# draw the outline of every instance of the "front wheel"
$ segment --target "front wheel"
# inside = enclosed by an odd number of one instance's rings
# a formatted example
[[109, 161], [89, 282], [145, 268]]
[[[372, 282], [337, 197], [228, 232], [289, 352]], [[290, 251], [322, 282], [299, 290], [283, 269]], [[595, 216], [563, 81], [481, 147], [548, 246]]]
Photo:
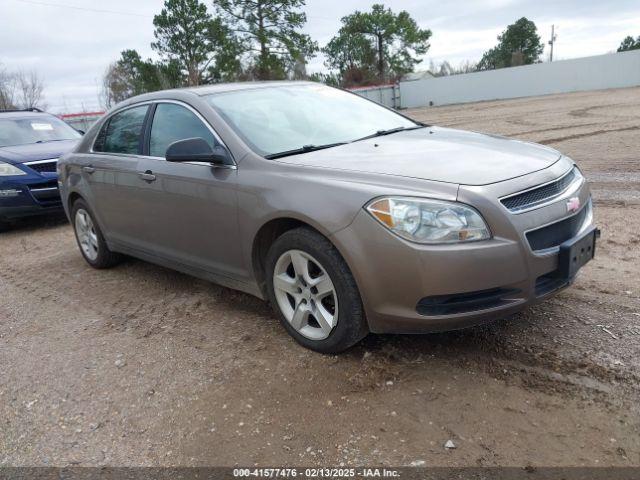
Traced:
[[337, 353], [347, 349], [363, 338], [368, 332], [365, 316], [360, 296], [354, 279], [344, 260], [336, 249], [325, 237], [308, 228], [299, 228], [285, 233], [274, 242], [267, 255], [266, 268], [270, 300], [283, 325], [290, 335], [303, 346], [322, 353]]

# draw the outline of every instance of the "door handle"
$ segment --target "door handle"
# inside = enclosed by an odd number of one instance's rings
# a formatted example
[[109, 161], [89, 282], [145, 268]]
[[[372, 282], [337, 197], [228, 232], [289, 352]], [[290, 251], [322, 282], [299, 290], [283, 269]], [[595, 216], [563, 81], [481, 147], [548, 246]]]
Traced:
[[140, 178], [147, 182], [152, 182], [156, 180], [156, 176], [149, 170], [148, 170], [143, 173], [139, 173]]
[[83, 171], [89, 174], [93, 174], [95, 172], [95, 168], [91, 166], [85, 166], [81, 168]]

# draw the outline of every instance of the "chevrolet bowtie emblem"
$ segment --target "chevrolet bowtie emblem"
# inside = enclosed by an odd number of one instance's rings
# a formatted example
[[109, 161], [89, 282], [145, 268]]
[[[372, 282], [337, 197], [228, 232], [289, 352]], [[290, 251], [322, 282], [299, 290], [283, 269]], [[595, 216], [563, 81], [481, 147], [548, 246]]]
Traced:
[[580, 207], [580, 199], [577, 197], [573, 197], [568, 200], [568, 201], [566, 205], [567, 207], [567, 211], [570, 212], [576, 212]]

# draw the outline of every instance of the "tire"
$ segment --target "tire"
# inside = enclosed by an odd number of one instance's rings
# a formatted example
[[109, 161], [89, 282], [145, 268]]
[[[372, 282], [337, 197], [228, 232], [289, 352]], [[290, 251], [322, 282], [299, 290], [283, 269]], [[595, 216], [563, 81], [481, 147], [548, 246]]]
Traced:
[[[92, 267], [98, 269], [102, 269], [109, 268], [118, 264], [121, 260], [121, 255], [110, 251], [104, 239], [104, 237], [96, 221], [92, 212], [83, 199], [79, 199], [72, 204], [71, 223], [73, 227], [77, 242], [82, 255], [87, 263]], [[83, 232], [83, 219], [87, 228]]]
[[318, 352], [330, 354], [342, 352], [357, 343], [369, 333], [361, 299], [354, 278], [344, 260], [329, 240], [312, 229], [303, 227], [291, 230], [278, 237], [269, 250], [266, 260], [265, 267], [269, 300], [285, 329], [302, 346]]
[[3, 232], [8, 231], [10, 226], [11, 225], [7, 222], [0, 220], [0, 233]]

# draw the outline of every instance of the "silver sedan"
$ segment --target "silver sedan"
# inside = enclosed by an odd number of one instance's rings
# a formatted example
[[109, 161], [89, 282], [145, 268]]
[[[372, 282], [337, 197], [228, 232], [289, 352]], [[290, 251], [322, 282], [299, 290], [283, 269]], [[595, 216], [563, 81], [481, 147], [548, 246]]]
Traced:
[[597, 236], [588, 186], [574, 161], [552, 149], [531, 143], [417, 123], [398, 113], [344, 91], [308, 82], [280, 82], [219, 85], [159, 92], [134, 97], [116, 106], [85, 135], [75, 151], [58, 161], [60, 190], [84, 259], [96, 269], [116, 265], [122, 253], [165, 266], [269, 300], [288, 333], [303, 346], [322, 352], [339, 352], [356, 343], [369, 332], [428, 332], [460, 328], [508, 315], [544, 299], [571, 284], [581, 266], [593, 258]]

